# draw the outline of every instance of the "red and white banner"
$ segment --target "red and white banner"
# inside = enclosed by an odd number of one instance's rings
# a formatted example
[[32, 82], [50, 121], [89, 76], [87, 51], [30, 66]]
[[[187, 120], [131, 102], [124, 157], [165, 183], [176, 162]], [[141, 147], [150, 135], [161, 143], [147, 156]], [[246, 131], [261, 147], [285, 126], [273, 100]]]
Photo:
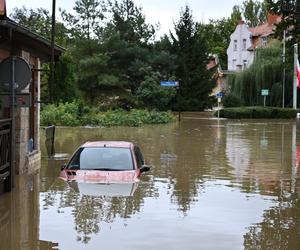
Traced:
[[299, 60], [297, 60], [296, 70], [297, 82], [297, 87], [300, 88], [300, 69]]

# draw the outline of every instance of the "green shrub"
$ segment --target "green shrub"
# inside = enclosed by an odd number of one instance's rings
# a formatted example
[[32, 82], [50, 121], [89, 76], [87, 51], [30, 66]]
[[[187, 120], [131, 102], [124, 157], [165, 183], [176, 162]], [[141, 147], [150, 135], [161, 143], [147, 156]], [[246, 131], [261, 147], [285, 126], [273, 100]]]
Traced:
[[240, 107], [242, 103], [240, 98], [237, 96], [231, 93], [227, 93], [229, 94], [226, 94], [222, 100], [222, 102], [225, 108], [226, 107]]
[[283, 109], [284, 108], [270, 107], [262, 107], [256, 106], [258, 107], [247, 107], [229, 108], [225, 108], [221, 110], [220, 111], [220, 117], [224, 118], [235, 119], [265, 119], [292, 119], [296, 118], [297, 113], [300, 112], [299, 110], [296, 110], [287, 108]]
[[100, 112], [93, 108], [86, 106], [82, 103], [74, 101], [75, 102], [56, 105], [47, 105], [42, 107], [41, 118], [41, 125], [49, 125], [51, 124], [59, 126], [73, 126], [86, 125], [107, 127], [114, 126], [128, 126], [135, 127], [140, 126], [144, 124], [162, 124], [171, 122], [175, 120], [175, 118], [173, 114], [169, 112], [160, 112], [156, 111], [140, 110], [134, 109], [130, 111], [126, 111], [121, 109], [106, 111], [108, 112]]

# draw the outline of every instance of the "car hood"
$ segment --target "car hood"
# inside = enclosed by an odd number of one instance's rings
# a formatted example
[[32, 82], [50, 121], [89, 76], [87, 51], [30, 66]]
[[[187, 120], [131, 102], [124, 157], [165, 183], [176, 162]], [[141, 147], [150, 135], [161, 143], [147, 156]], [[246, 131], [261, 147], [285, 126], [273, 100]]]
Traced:
[[63, 179], [68, 181], [70, 180], [74, 180], [86, 182], [103, 183], [130, 183], [138, 181], [137, 176], [138, 178], [138, 176], [137, 172], [133, 170], [127, 171], [111, 171], [89, 170], [62, 170], [59, 177]]

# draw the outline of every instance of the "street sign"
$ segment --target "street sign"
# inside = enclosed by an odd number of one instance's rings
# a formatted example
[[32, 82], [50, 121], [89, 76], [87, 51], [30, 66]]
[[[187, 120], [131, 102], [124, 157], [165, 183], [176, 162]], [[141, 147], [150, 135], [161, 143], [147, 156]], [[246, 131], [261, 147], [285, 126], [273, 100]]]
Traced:
[[[14, 100], [15, 98], [15, 102], [16, 107], [31, 107], [31, 94], [29, 93], [18, 93], [17, 95], [16, 93]], [[2, 107], [10, 107], [11, 103], [11, 95], [7, 94], [0, 94], [0, 99]]]
[[264, 96], [268, 96], [269, 94], [269, 90], [267, 89], [261, 89], [261, 95]]
[[[10, 91], [11, 89], [12, 74], [14, 74], [15, 84], [14, 89], [17, 91], [23, 90], [30, 82], [31, 78], [31, 71], [30, 67], [26, 61], [23, 58], [19, 57], [8, 57], [0, 63], [0, 90], [2, 87], [2, 90], [6, 91]], [[14, 65], [14, 68], [11, 66]]]
[[178, 87], [179, 86], [179, 82], [177, 81], [161, 81], [160, 84], [161, 86], [166, 87]]
[[223, 98], [224, 94], [222, 92], [218, 92], [216, 95], [217, 98]]

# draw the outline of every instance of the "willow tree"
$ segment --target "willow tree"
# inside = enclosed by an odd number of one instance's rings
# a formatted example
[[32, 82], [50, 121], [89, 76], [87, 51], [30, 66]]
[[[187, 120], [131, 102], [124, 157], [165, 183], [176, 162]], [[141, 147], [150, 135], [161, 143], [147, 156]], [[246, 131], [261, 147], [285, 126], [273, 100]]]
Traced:
[[[253, 64], [247, 69], [229, 77], [228, 81], [229, 89], [231, 94], [240, 98], [244, 106], [254, 106], [263, 104], [263, 98], [261, 95], [261, 89], [269, 89], [269, 96], [267, 99], [267, 104], [271, 106], [282, 106], [282, 59], [281, 57], [282, 51], [280, 42], [275, 42], [268, 47], [256, 50], [256, 58]], [[291, 104], [292, 94], [292, 65], [288, 65], [288, 68], [286, 78], [286, 90], [287, 104]]]

